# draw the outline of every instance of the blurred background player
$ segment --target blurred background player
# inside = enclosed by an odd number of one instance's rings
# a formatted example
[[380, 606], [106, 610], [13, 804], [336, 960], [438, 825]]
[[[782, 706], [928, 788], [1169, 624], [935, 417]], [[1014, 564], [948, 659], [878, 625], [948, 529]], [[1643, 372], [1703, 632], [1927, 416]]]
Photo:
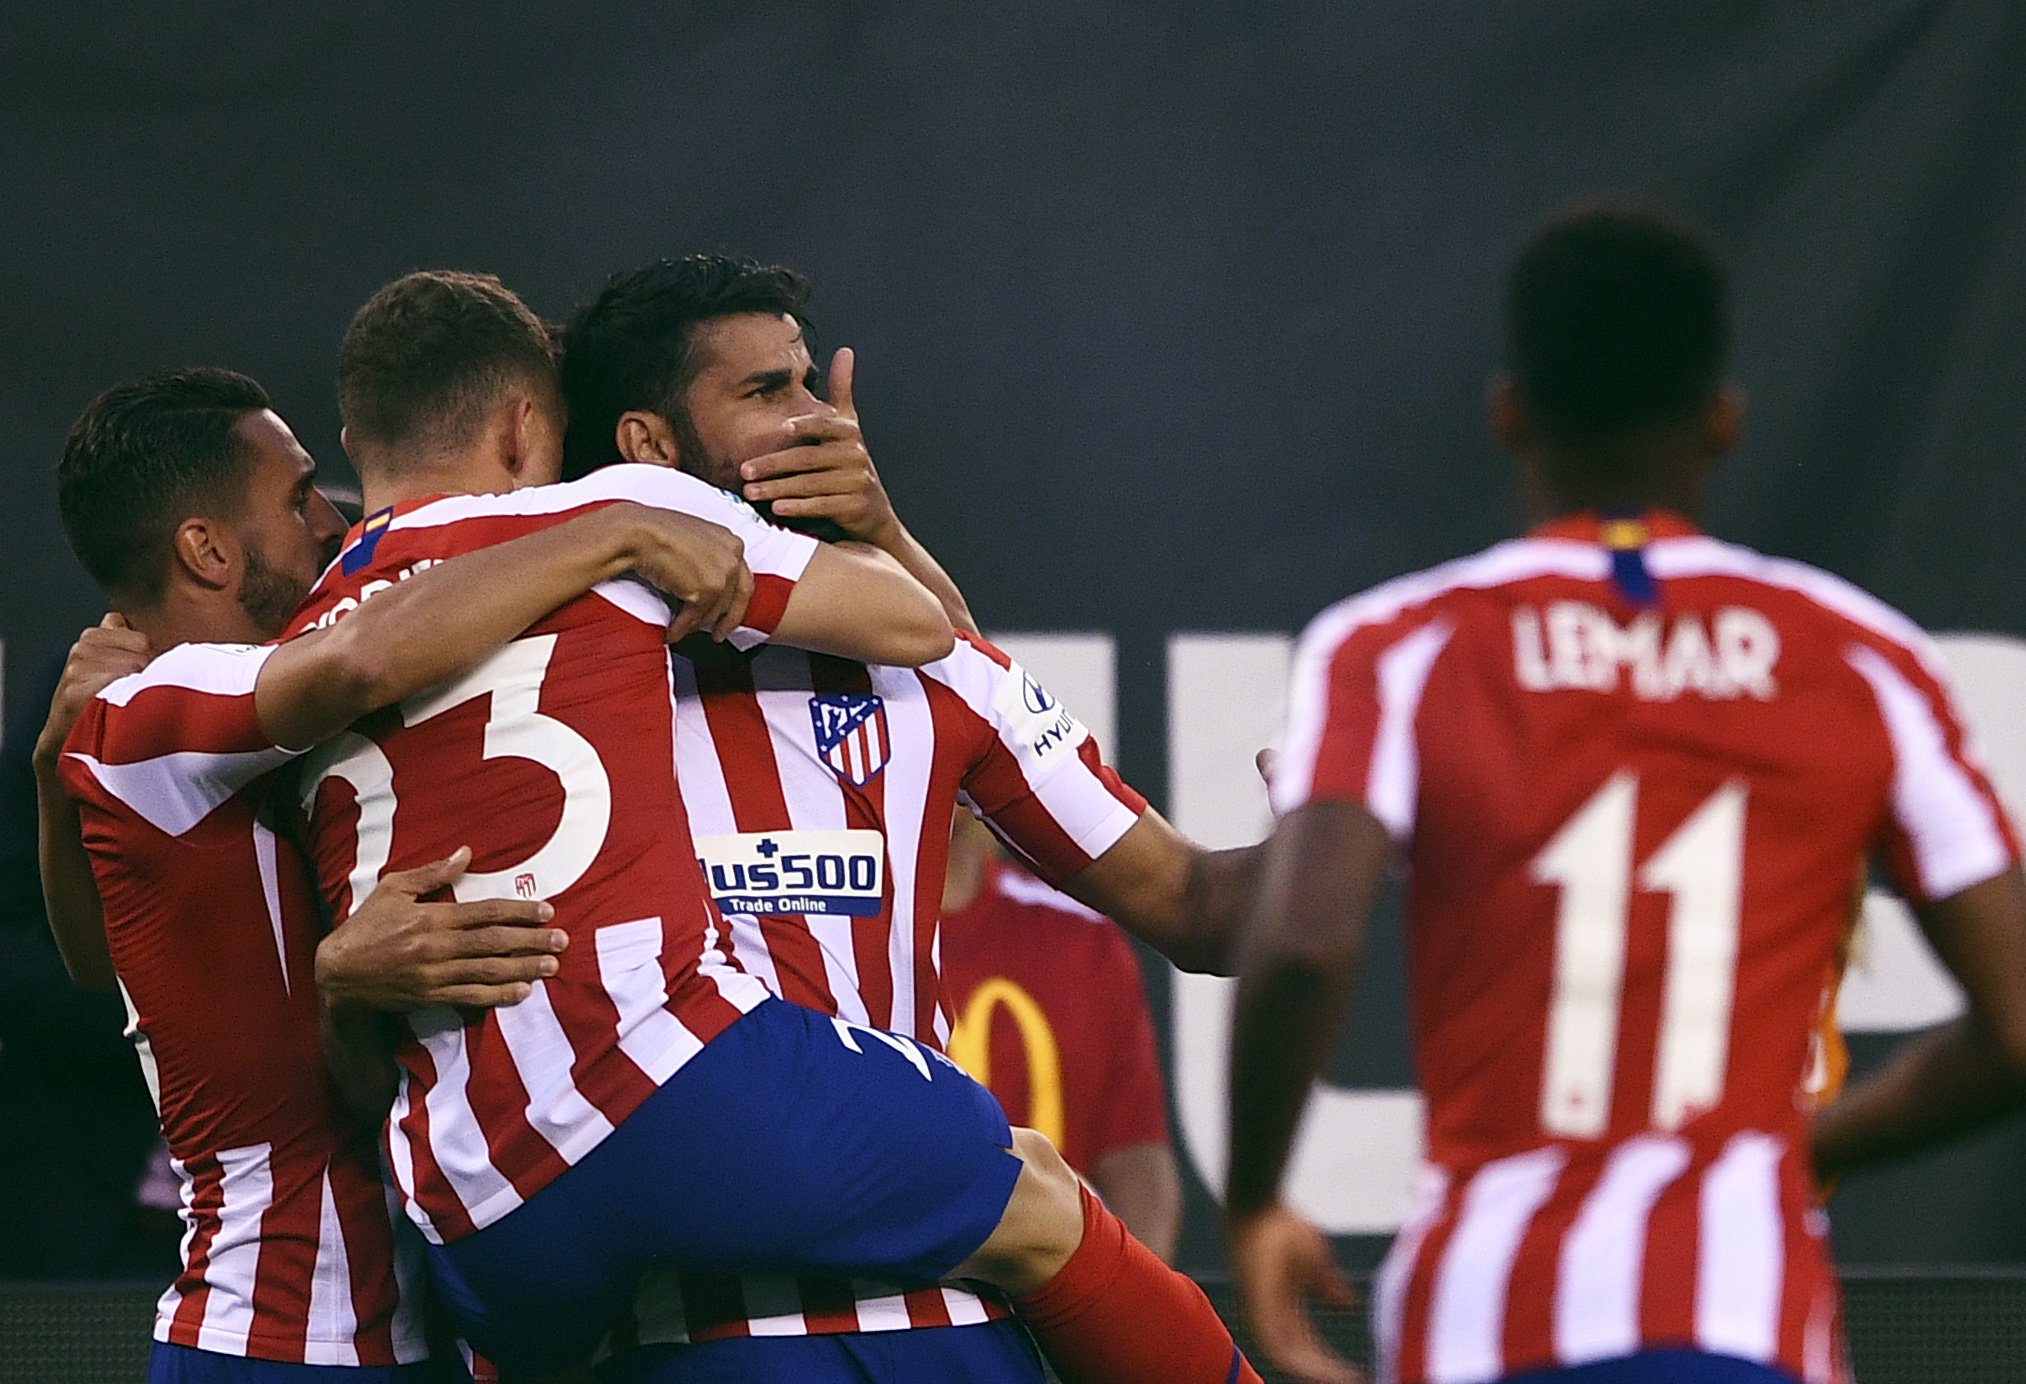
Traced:
[[[1832, 1381], [1841, 1377], [1837, 1300], [1812, 1177], [1948, 1136], [2016, 1103], [2026, 1062], [2026, 895], [2011, 827], [1966, 742], [1932, 643], [1908, 620], [1836, 577], [1701, 536], [1692, 525], [1710, 472], [1738, 436], [1741, 402], [1729, 386], [1725, 275], [1700, 234], [1650, 210], [1594, 205], [1550, 219], [1514, 261], [1507, 288], [1508, 374], [1492, 390], [1493, 431], [1518, 460], [1536, 528], [1526, 538], [1379, 587], [1319, 615], [1296, 648], [1287, 743], [1270, 786], [1277, 822], [1241, 975], [1232, 1060], [1228, 1243], [1244, 1303], [1267, 1354], [1309, 1379], [1349, 1379], [1308, 1328], [1299, 1299], [1335, 1287], [1326, 1240], [1275, 1200], [1298, 1115], [1342, 1019], [1373, 894], [1396, 855], [1405, 859], [1415, 1058], [1428, 1105], [1428, 1169], [1373, 1293], [1374, 1328], [1385, 1376], [1410, 1384], [1494, 1381]], [[1852, 879], [1875, 850], [1967, 995], [1970, 1012], [1822, 1114], [1810, 1154], [1805, 1096], [1815, 1018], [1849, 923]]]
[[1183, 1189], [1168, 1126], [1165, 1089], [1139, 962], [1130, 944], [1111, 920], [1047, 885], [1001, 853], [985, 825], [962, 809], [954, 814], [939, 939], [943, 983], [954, 1020], [949, 1055], [990, 1089], [1013, 1121], [1043, 1133], [1131, 1232], [1163, 1259], [1171, 1261], [1181, 1225]]
[[[967, 628], [948, 657], [918, 669], [879, 667], [767, 647], [748, 654], [684, 646], [675, 651], [678, 780], [711, 886], [745, 961], [773, 992], [813, 1010], [895, 1031], [938, 1050], [949, 1040], [951, 1012], [938, 968], [938, 918], [951, 815], [959, 796], [1044, 875], [1115, 916], [1182, 966], [1224, 965], [1251, 876], [1250, 852], [1204, 852], [1182, 838], [1111, 771], [1081, 724], [1005, 654]], [[565, 329], [562, 374], [571, 411], [572, 471], [628, 460], [675, 467], [831, 538], [878, 547], [939, 592], [954, 622], [969, 627], [970, 615], [947, 575], [898, 520], [865, 446], [852, 396], [853, 353], [839, 349], [822, 398], [804, 324], [808, 283], [791, 270], [722, 255], [695, 255], [616, 275]], [[869, 1357], [909, 1378], [1037, 1378], [999, 1301], [961, 1286], [689, 1274], [656, 1278], [614, 1338], [622, 1353], [603, 1369], [608, 1378], [642, 1378], [657, 1365], [757, 1377], [857, 1369]], [[1233, 1360], [1198, 1288], [1168, 1271], [1078, 1184], [1050, 1143], [1026, 1128], [1015, 1132], [1087, 1221], [1075, 1257], [1021, 1310], [1059, 1371], [1074, 1378], [1221, 1375]], [[814, 891], [805, 872], [829, 858], [853, 883]]]

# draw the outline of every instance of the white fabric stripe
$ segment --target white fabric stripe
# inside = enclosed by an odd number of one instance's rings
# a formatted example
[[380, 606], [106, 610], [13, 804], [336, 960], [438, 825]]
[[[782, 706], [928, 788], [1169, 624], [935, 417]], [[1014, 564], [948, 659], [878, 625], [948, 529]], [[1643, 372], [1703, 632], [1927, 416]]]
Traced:
[[[197, 1228], [194, 1204], [194, 1181], [185, 1163], [172, 1157], [169, 1164], [180, 1186], [180, 1204], [178, 1215], [184, 1224], [178, 1251], [178, 1264], [188, 1269]], [[155, 1339], [166, 1341], [176, 1311], [184, 1298], [174, 1279], [157, 1301]], [[123, 984], [121, 990], [124, 998], [125, 992]], [[133, 1008], [129, 1000], [130, 1015]]]
[[741, 1281], [748, 1325], [751, 1335], [756, 1337], [775, 1336], [803, 1336], [808, 1334], [807, 1323], [802, 1311], [800, 1291], [794, 1279], [776, 1275], [746, 1275]]
[[904, 1295], [892, 1292], [889, 1286], [855, 1279], [852, 1285], [860, 1331], [876, 1332], [911, 1329], [912, 1321]]
[[249, 696], [254, 690], [262, 667], [278, 646], [210, 643], [186, 643], [172, 648], [151, 661], [145, 669], [113, 681], [97, 694], [99, 699], [124, 709], [140, 693], [155, 688], [172, 688], [225, 697]]
[[940, 1291], [945, 1308], [951, 1319], [951, 1325], [969, 1325], [981, 1323], [989, 1319], [983, 1300], [973, 1294], [956, 1288], [944, 1287]]
[[1414, 732], [1418, 708], [1435, 661], [1454, 633], [1454, 626], [1443, 620], [1423, 627], [1392, 646], [1377, 661], [1379, 716], [1367, 782], [1366, 805], [1398, 842], [1411, 837], [1418, 798], [1418, 749]]
[[1139, 820], [1139, 814], [1116, 798], [1104, 784], [1086, 770], [1080, 759], [1066, 755], [1053, 772], [1033, 786], [1035, 797], [1056, 824], [1075, 844], [1081, 854], [1093, 860], [1107, 851]]
[[428, 1300], [428, 1286], [421, 1242], [400, 1226], [402, 1212], [398, 1192], [383, 1175], [382, 1188], [384, 1205], [390, 1227], [394, 1228], [392, 1269], [397, 1291], [397, 1302], [390, 1332], [396, 1362], [407, 1363], [426, 1359], [431, 1351], [424, 1307]]
[[1768, 1134], [1749, 1132], [1734, 1136], [1703, 1177], [1700, 1198], [1700, 1239], [1695, 1306], [1696, 1342], [1703, 1349], [1766, 1363], [1776, 1358], [1784, 1279], [1784, 1226], [1780, 1208], [1779, 1168], [1784, 1142]]
[[[694, 663], [677, 655], [671, 658], [672, 696], [675, 701], [674, 740], [677, 783], [693, 835], [731, 834], [740, 830], [731, 801], [724, 764], [705, 716]], [[735, 954], [742, 965], [774, 994], [780, 994], [780, 982], [774, 961], [755, 919], [748, 915], [734, 915], [727, 918]]]
[[527, 1095], [523, 1112], [529, 1123], [567, 1163], [574, 1163], [613, 1131], [611, 1123], [575, 1088], [572, 1070], [577, 1054], [555, 1013], [548, 982], [537, 979], [527, 1000], [490, 1011]]
[[1397, 1384], [1399, 1349], [1406, 1291], [1413, 1279], [1425, 1241], [1445, 1205], [1450, 1181], [1443, 1169], [1425, 1165], [1416, 1179], [1407, 1215], [1373, 1282], [1371, 1315], [1379, 1384]]
[[669, 999], [662, 960], [663, 924], [659, 917], [598, 927], [594, 938], [601, 981], [617, 1012], [618, 1047], [658, 1086], [701, 1049], [703, 1044], [665, 1007]]
[[1498, 1378], [1504, 1371], [1502, 1336], [1511, 1272], [1522, 1238], [1536, 1213], [1553, 1192], [1566, 1158], [1561, 1148], [1547, 1147], [1486, 1164], [1468, 1183], [1452, 1234], [1437, 1266], [1426, 1351], [1428, 1384], [1474, 1384]]
[[197, 1349], [235, 1355], [242, 1350], [254, 1323], [253, 1296], [259, 1268], [262, 1218], [273, 1203], [273, 1182], [267, 1143], [220, 1151], [217, 1158], [222, 1170], [222, 1202], [217, 1213], [217, 1230], [209, 1245], [205, 1279], [210, 1288], [196, 1342]]
[[[768, 732], [774, 768], [789, 815], [789, 827], [800, 830], [838, 830], [848, 825], [842, 787], [833, 770], [809, 752], [815, 741], [810, 709], [810, 656], [801, 650], [772, 646], [754, 659], [753, 670], [758, 704]], [[841, 1017], [860, 1023], [867, 1022], [848, 917], [816, 916], [801, 921], [819, 944], [827, 983]]]
[[1928, 698], [1875, 650], [1855, 645], [1846, 652], [1846, 660], [1870, 685], [1889, 733], [1894, 759], [1893, 816], [1912, 847], [1923, 897], [1942, 899], [2001, 873], [2011, 862], [2002, 827], [1991, 805], [1948, 748], [1945, 733]]
[[936, 729], [926, 686], [915, 671], [874, 667], [869, 670], [873, 689], [885, 702], [890, 740], [883, 798], [888, 873], [893, 899], [887, 949], [893, 994], [891, 1012], [879, 1026], [941, 1046], [947, 1035], [927, 1035], [915, 1032], [919, 985], [933, 985], [934, 970], [922, 975], [923, 959], [916, 953], [916, 927], [923, 916], [940, 917], [940, 878], [930, 883], [938, 892], [934, 901], [921, 900], [916, 893], [921, 854], [930, 832], [948, 830], [947, 812], [938, 819], [927, 816], [926, 808], [937, 750]]
[[257, 868], [275, 945], [284, 993], [292, 993], [281, 910], [275, 835], [268, 827], [256, 820], [252, 828]]
[[320, 1210], [317, 1242], [306, 1311], [305, 1364], [355, 1366], [360, 1363], [354, 1340], [358, 1325], [353, 1305], [348, 1251], [327, 1168], [320, 1177]]
[[[137, 1008], [123, 980], [116, 977], [116, 985], [126, 1012], [127, 1022], [124, 1034], [134, 1045], [146, 1087], [159, 1120], [161, 1109], [161, 1096], [159, 1066], [149, 1038], [141, 1026]], [[173, 1164], [179, 1169], [179, 1176], [183, 1176], [180, 1164]], [[189, 1189], [186, 1177], [185, 1192], [187, 1197]]]
[[1644, 1257], [1651, 1213], [1661, 1194], [1685, 1172], [1691, 1157], [1685, 1141], [1662, 1135], [1644, 1133], [1612, 1150], [1597, 1186], [1588, 1194], [1562, 1243], [1553, 1300], [1556, 1361], [1566, 1367], [1633, 1353], [1641, 1347], [1640, 1314]]
[[[482, 1226], [522, 1203], [519, 1194], [491, 1162], [489, 1145], [465, 1094], [471, 1072], [461, 1016], [453, 1009], [437, 1007], [414, 1012], [409, 1017], [410, 1027], [431, 1058], [436, 1078], [424, 1095], [428, 1150], [449, 1188], [475, 1225]], [[401, 1184], [412, 1203], [418, 1195], [415, 1182]], [[425, 1233], [437, 1238], [426, 1217], [416, 1221]]]
[[996, 891], [1005, 897], [1026, 905], [1042, 907], [1074, 916], [1086, 922], [1102, 923], [1107, 921], [1103, 915], [1036, 878], [1023, 872], [1005, 871], [996, 875]]
[[404, 1067], [398, 1078], [396, 1096], [385, 1122], [387, 1172], [400, 1199], [401, 1208], [431, 1243], [442, 1244], [442, 1237], [415, 1197], [414, 1190], [417, 1186], [413, 1147], [403, 1124], [411, 1110], [412, 1078]]
[[88, 755], [72, 753], [67, 757], [84, 765], [106, 792], [167, 836], [182, 837], [259, 776], [295, 758], [297, 752], [272, 747], [266, 750], [220, 754], [185, 751], [129, 763], [105, 764]]

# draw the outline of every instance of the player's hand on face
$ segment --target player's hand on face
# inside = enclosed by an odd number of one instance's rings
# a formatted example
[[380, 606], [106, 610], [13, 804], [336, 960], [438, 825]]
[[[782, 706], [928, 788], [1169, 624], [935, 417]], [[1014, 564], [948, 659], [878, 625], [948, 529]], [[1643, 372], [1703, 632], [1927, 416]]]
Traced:
[[708, 630], [714, 640], [724, 641], [741, 623], [754, 590], [753, 576], [744, 558], [742, 540], [722, 526], [688, 515], [649, 508], [642, 513], [646, 534], [635, 557], [634, 571], [681, 605], [666, 634], [671, 645], [696, 630]]
[[492, 899], [469, 902], [423, 902], [424, 896], [449, 886], [466, 871], [472, 855], [466, 847], [448, 858], [411, 870], [390, 873], [345, 922], [323, 939], [316, 952], [316, 979], [326, 1002], [397, 1011], [440, 1005], [487, 1007], [515, 1004], [528, 997], [535, 981], [554, 974], [569, 938], [560, 930], [545, 926], [554, 913], [549, 904], [535, 900]]
[[1262, 1353], [1277, 1369], [1311, 1384], [1364, 1384], [1365, 1375], [1326, 1346], [1305, 1309], [1308, 1299], [1344, 1309], [1356, 1307], [1357, 1295], [1336, 1265], [1329, 1241], [1318, 1228], [1278, 1203], [1255, 1215], [1231, 1218], [1226, 1225], [1229, 1259], [1246, 1319]]
[[110, 612], [99, 625], [83, 631], [67, 658], [47, 720], [36, 747], [37, 758], [52, 762], [76, 721], [91, 700], [110, 683], [145, 669], [154, 653], [146, 636], [128, 626], [122, 615]]
[[783, 519], [828, 518], [853, 538], [879, 545], [899, 523], [866, 447], [852, 396], [855, 355], [849, 347], [837, 350], [829, 374], [831, 411], [800, 415], [784, 424], [779, 449], [742, 463], [743, 495], [750, 502], [771, 504], [774, 513]]

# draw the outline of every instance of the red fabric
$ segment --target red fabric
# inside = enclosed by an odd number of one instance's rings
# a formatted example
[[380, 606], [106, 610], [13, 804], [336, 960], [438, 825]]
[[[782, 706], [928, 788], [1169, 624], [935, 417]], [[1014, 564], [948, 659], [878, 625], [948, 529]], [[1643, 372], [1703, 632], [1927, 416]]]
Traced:
[[1087, 1174], [1110, 1152], [1169, 1141], [1165, 1091], [1138, 959], [1117, 925], [1046, 887], [1015, 865], [994, 860], [971, 903], [943, 919], [941, 953], [945, 983], [956, 1023], [949, 1051], [993, 1091], [1013, 1124], [1039, 1128], [1079, 1173]]
[[1081, 1243], [1060, 1272], [1037, 1292], [1015, 1301], [1017, 1311], [1064, 1384], [1229, 1384], [1233, 1380], [1255, 1383], [1261, 1378], [1243, 1357], [1200, 1286], [1154, 1257], [1087, 1188], [1082, 1193], [1084, 1232]]

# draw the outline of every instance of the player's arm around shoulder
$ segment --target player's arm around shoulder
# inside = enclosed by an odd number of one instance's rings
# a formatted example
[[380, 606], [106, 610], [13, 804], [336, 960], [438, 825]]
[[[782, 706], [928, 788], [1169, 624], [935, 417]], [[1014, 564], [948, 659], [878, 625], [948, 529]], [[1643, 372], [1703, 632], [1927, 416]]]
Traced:
[[839, 543], [817, 547], [794, 588], [772, 636], [774, 641], [867, 663], [899, 667], [914, 667], [938, 661], [952, 653], [956, 640], [952, 622], [939, 599], [889, 555], [862, 543]]
[[146, 637], [127, 627], [119, 615], [108, 615], [101, 625], [84, 632], [68, 657], [48, 717], [32, 754], [38, 805], [38, 861], [48, 921], [70, 976], [82, 989], [112, 991], [117, 982], [106, 939], [101, 901], [83, 840], [78, 806], [60, 781], [63, 749], [88, 704], [111, 683], [145, 668], [153, 654]]

